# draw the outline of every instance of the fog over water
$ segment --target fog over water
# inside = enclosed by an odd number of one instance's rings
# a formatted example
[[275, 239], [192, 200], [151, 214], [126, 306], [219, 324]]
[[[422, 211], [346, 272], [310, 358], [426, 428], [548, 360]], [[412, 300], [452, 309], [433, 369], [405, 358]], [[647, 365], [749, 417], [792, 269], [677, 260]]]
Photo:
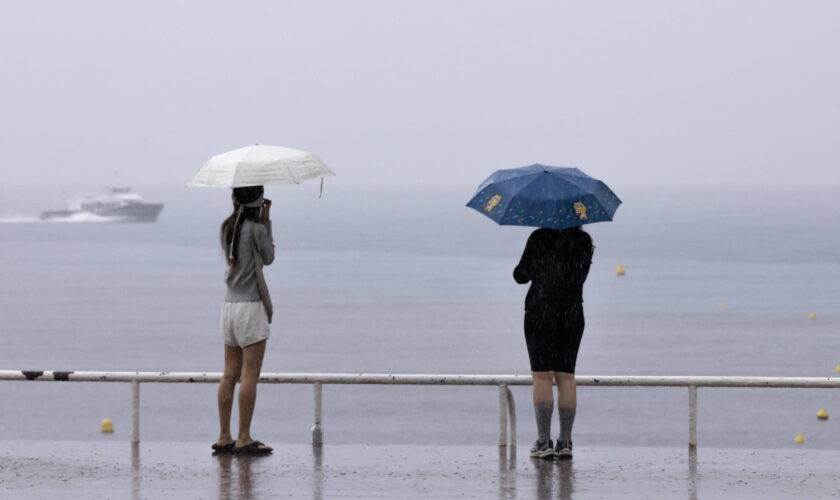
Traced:
[[180, 184], [213, 154], [257, 142], [315, 151], [348, 183], [475, 185], [493, 170], [534, 163], [573, 164], [621, 189], [626, 184], [840, 185], [835, 135], [840, 108], [836, 90], [840, 85], [836, 49], [840, 44], [840, 5], [832, 1], [745, 0], [600, 2], [448, 0], [253, 1], [243, 5], [214, 0], [173, 2], [154, 0], [128, 5], [101, 0], [6, 2], [0, 7], [0, 147], [3, 196], [10, 186], [56, 180], [59, 186], [84, 190], [110, 182], [116, 169], [125, 183]]

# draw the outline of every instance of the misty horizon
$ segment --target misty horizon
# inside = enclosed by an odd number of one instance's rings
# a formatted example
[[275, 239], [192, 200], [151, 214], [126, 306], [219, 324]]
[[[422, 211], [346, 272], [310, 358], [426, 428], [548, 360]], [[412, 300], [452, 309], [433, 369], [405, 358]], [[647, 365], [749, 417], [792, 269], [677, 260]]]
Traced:
[[338, 174], [332, 185], [476, 185], [494, 170], [535, 163], [575, 166], [617, 189], [637, 185], [839, 186], [840, 180], [834, 137], [840, 111], [840, 67], [833, 63], [840, 40], [840, 6], [828, 0], [808, 3], [728, 1], [693, 3], [646, 2], [597, 4], [412, 1], [395, 4], [379, 0], [349, 2], [257, 2], [238, 7], [219, 2], [117, 4], [92, 0], [85, 2], [33, 4], [8, 3], [0, 7], [0, 49], [5, 77], [0, 82], [4, 189], [43, 185], [92, 190], [110, 183], [115, 169], [127, 185], [183, 185], [211, 155], [256, 142], [308, 150], [319, 156]]

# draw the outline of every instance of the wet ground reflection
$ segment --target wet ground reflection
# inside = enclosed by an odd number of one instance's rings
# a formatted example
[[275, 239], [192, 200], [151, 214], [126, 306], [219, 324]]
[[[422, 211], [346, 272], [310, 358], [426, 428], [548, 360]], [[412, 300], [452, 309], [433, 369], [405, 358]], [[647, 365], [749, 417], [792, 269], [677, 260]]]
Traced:
[[221, 500], [272, 497], [310, 498], [448, 498], [452, 497], [513, 499], [632, 498], [661, 499], [686, 498], [694, 500], [702, 496], [712, 498], [824, 498], [840, 490], [840, 477], [835, 472], [840, 452], [829, 450], [750, 450], [705, 448], [701, 451], [672, 448], [581, 448], [574, 461], [546, 461], [529, 459], [527, 448], [418, 446], [400, 447], [341, 445], [318, 448], [306, 445], [278, 445], [273, 456], [264, 457], [211, 456], [208, 445], [196, 443], [146, 443], [128, 448], [128, 443], [5, 441], [0, 449], [0, 498], [63, 498], [69, 500], [95, 498], [217, 498]]
[[573, 462], [567, 460], [561, 461], [537, 459], [532, 459], [532, 463], [535, 471], [534, 482], [535, 500], [545, 500], [558, 498], [562, 500], [569, 500], [573, 498], [574, 486], [574, 471]]
[[[219, 455], [214, 457], [218, 467], [218, 500], [244, 500], [258, 497], [267, 490], [270, 484], [277, 485], [275, 477], [261, 473], [258, 465], [259, 461], [271, 460], [271, 456], [243, 456]], [[324, 495], [323, 447], [312, 447], [312, 499], [317, 500], [322, 500]], [[260, 479], [261, 475], [265, 477]]]
[[323, 461], [323, 446], [313, 446], [312, 450], [313, 458], [313, 500], [323, 500], [323, 484], [324, 480]]
[[141, 500], [141, 475], [140, 450], [139, 443], [131, 443], [131, 496], [132, 500]]
[[697, 468], [697, 452], [696, 448], [690, 448], [688, 456], [688, 488], [687, 488], [689, 500], [698, 500]]
[[218, 498], [221, 500], [231, 500], [232, 484], [231, 469], [233, 457], [229, 455], [219, 455], [215, 458], [218, 464]]
[[270, 456], [243, 456], [219, 455], [214, 457], [218, 465], [218, 500], [246, 500], [254, 497], [260, 488], [259, 480], [253, 472], [253, 468], [259, 461], [268, 460]]
[[517, 451], [515, 446], [508, 447], [500, 446], [499, 449], [499, 493], [498, 498], [501, 500], [516, 499], [516, 473]]

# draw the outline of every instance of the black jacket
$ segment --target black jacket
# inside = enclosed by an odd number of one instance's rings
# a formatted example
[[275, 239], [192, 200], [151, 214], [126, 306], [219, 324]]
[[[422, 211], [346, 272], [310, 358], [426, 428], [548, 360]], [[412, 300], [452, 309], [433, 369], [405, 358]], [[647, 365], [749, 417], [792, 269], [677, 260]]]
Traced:
[[530, 235], [521, 259], [513, 273], [514, 279], [520, 284], [532, 282], [526, 298], [525, 309], [531, 309], [537, 307], [561, 307], [582, 303], [582, 289], [590, 268], [594, 248], [589, 234], [578, 228], [560, 230], [541, 228], [536, 230]]

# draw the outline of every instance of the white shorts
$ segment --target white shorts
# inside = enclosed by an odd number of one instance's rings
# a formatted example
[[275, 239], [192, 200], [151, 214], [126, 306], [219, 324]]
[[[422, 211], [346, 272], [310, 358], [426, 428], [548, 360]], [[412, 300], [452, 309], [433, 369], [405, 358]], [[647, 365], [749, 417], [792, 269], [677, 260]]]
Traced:
[[264, 306], [261, 301], [252, 301], [248, 302], [224, 302], [221, 315], [221, 329], [225, 345], [242, 348], [269, 338], [269, 325], [267, 316]]

